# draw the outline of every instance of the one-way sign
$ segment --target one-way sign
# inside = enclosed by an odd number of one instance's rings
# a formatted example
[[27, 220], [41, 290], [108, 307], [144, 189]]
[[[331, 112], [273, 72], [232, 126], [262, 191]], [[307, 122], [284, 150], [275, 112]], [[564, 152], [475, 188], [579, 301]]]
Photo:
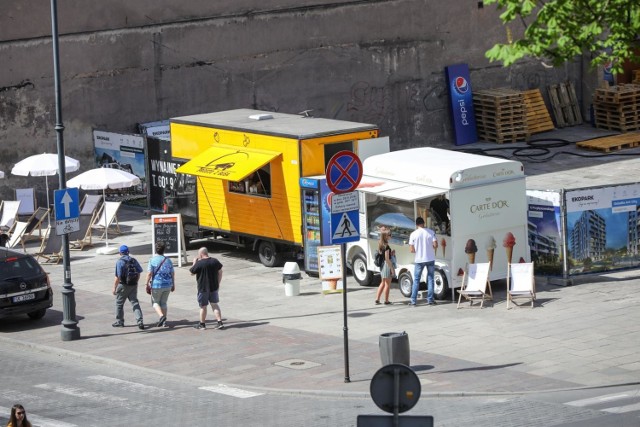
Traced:
[[68, 234], [75, 231], [79, 231], [79, 190], [76, 188], [68, 188], [66, 189], [54, 191], [54, 205], [56, 225], [56, 235]]

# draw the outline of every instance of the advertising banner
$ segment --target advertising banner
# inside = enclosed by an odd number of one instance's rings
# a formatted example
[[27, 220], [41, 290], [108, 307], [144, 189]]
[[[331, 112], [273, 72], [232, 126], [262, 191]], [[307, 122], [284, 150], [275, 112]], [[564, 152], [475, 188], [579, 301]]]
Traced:
[[567, 213], [567, 241], [569, 257], [569, 275], [575, 275], [616, 270], [640, 266], [639, 248], [640, 212], [640, 184], [629, 184], [617, 186], [581, 189], [567, 191], [565, 197]]
[[478, 140], [472, 93], [469, 70], [467, 64], [457, 64], [445, 67], [445, 71], [450, 93], [451, 108], [455, 138], [455, 145], [461, 145], [474, 143]]
[[527, 190], [528, 212], [528, 236], [531, 253], [531, 259], [534, 263], [535, 273], [539, 275], [554, 275], [563, 276], [562, 247], [563, 243], [561, 227], [560, 194], [554, 191]]
[[169, 197], [173, 203], [177, 191], [178, 175], [175, 170], [186, 162], [173, 159], [171, 155], [171, 146], [170, 141], [147, 137], [148, 164], [149, 178], [148, 189], [149, 187], [149, 206], [151, 209], [164, 211]]

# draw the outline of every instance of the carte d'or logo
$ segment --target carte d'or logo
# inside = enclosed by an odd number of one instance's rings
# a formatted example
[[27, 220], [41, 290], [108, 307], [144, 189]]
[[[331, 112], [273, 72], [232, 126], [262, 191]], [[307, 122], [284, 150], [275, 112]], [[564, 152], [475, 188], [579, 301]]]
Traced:
[[470, 213], [484, 213], [509, 207], [507, 200], [495, 200], [495, 201], [491, 198], [487, 196], [482, 203], [474, 204], [470, 205]]

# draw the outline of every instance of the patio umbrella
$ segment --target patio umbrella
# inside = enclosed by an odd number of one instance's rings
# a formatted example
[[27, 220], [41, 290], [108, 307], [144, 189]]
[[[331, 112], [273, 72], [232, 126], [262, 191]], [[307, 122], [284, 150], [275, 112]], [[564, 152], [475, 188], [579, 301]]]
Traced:
[[[58, 174], [58, 154], [48, 153], [42, 153], [44, 154], [33, 155], [15, 164], [11, 172], [13, 175], [28, 176], [45, 176], [46, 184], [47, 208], [50, 207], [48, 180], [48, 176], [52, 176]], [[67, 173], [76, 171], [79, 169], [80, 165], [78, 160], [65, 156], [65, 172]]]
[[[72, 188], [80, 188], [86, 190], [102, 190], [103, 194], [103, 200], [105, 200], [105, 189], [117, 189], [128, 188], [140, 184], [140, 178], [137, 176], [119, 169], [105, 168], [97, 168], [86, 171], [67, 181], [67, 187]], [[105, 240], [106, 242], [105, 249], [98, 253], [110, 254], [108, 239], [108, 228], [109, 224], [105, 224]]]

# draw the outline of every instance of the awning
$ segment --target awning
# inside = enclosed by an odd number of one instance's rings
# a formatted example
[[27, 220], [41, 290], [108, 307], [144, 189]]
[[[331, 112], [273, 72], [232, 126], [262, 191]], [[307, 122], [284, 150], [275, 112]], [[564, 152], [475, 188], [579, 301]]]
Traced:
[[439, 188], [412, 184], [391, 180], [364, 175], [357, 189], [359, 191], [367, 193], [375, 194], [379, 196], [391, 198], [406, 201], [413, 201], [441, 194], [446, 192], [446, 190]]
[[217, 145], [208, 149], [188, 162], [181, 166], [175, 170], [179, 173], [211, 178], [221, 179], [231, 181], [241, 181], [248, 176], [275, 158], [281, 155], [281, 153], [271, 151], [224, 145]]

